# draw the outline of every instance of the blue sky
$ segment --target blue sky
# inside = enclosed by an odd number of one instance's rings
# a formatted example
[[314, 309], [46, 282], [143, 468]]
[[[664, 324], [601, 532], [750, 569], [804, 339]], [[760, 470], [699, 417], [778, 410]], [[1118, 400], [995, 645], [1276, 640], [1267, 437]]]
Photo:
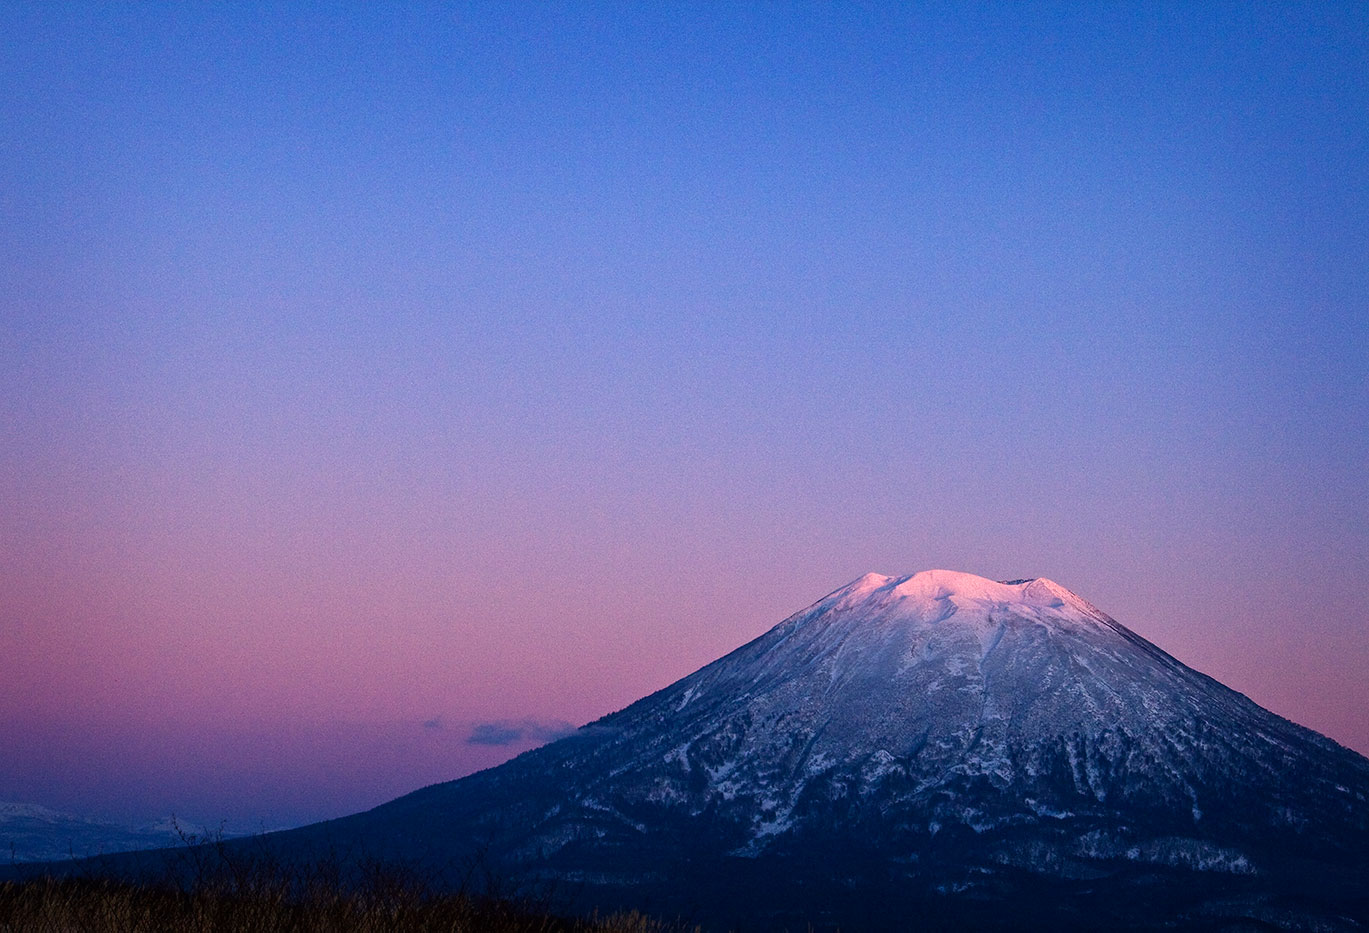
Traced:
[[[1285, 714], [1366, 752], [1366, 617], [1359, 591], [1369, 563], [1369, 17], [1365, 5], [1126, 4], [766, 5], [127, 5], [0, 3], [0, 492], [11, 506], [0, 519], [0, 682], [19, 756], [0, 773], [0, 795], [83, 808], [176, 807], [294, 820], [336, 813], [484, 763], [460, 736], [413, 767], [355, 774], [349, 790], [321, 784], [339, 730], [383, 736], [423, 724], [588, 720], [683, 675], [863, 572], [904, 573], [939, 565], [1006, 579], [1043, 574], [1066, 584], [1177, 656]], [[252, 780], [197, 799], [194, 780], [147, 790], [159, 754], [194, 735], [226, 756], [310, 742], [318, 754], [269, 755]], [[68, 789], [53, 777], [117, 729], [142, 737], [137, 773]], [[264, 788], [294, 781], [292, 798], [267, 806]]]

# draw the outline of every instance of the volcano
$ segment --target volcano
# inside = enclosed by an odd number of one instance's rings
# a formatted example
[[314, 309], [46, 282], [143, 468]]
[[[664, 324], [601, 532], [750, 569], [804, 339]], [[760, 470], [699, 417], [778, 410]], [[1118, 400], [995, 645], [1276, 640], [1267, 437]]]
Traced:
[[1369, 760], [1189, 668], [1060, 585], [1044, 578], [998, 582], [963, 573], [934, 570], [901, 577], [868, 574], [785, 620], [760, 637], [659, 692], [494, 769], [423, 789], [368, 812], [275, 836], [286, 852], [347, 844], [433, 866], [479, 865], [506, 885], [540, 886], [572, 909], [633, 907], [722, 929], [1325, 929], [1362, 929], [1369, 920]]

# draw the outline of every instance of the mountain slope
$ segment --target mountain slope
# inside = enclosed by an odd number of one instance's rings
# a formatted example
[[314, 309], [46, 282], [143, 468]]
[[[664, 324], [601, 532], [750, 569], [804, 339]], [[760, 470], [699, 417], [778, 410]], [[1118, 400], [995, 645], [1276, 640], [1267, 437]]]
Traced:
[[1190, 669], [1056, 583], [1042, 579], [998, 583], [967, 574], [931, 571], [899, 578], [867, 574], [714, 663], [573, 735], [482, 773], [419, 791], [363, 814], [278, 836], [279, 846], [298, 853], [346, 844], [459, 872], [474, 861], [505, 883], [548, 885], [580, 906], [634, 906], [745, 929], [838, 925], [845, 929], [964, 928], [1225, 928], [1358, 929], [1369, 920], [1369, 761]]

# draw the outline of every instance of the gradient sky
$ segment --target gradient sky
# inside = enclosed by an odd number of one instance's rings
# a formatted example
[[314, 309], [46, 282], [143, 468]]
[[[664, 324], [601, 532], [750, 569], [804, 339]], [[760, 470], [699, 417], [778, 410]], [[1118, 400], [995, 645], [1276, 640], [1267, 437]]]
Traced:
[[935, 567], [1060, 581], [1189, 664], [1363, 753], [1369, 745], [1369, 4], [568, 4], [564, 5], [66, 4], [5, 1], [0, 18], [0, 797], [132, 820], [175, 814], [265, 827], [342, 814], [489, 764], [667, 685], [868, 570], [897, 574]]

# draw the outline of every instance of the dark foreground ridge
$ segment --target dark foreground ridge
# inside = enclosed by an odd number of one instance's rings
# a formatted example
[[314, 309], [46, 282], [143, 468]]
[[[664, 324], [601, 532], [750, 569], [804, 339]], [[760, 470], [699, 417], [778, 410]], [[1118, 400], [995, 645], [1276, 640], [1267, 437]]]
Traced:
[[[478, 861], [507, 885], [556, 890], [558, 910], [631, 909], [737, 930], [1085, 929], [1358, 930], [1369, 924], [1369, 761], [1187, 667], [1063, 587], [1044, 579], [998, 583], [968, 574], [930, 571], [900, 578], [868, 574], [681, 681], [503, 766], [415, 792], [367, 813], [265, 837], [276, 857], [300, 862], [347, 848], [422, 867], [448, 886], [462, 883], [449, 866]], [[126, 874], [144, 870], [148, 856], [126, 856], [113, 867]]]

